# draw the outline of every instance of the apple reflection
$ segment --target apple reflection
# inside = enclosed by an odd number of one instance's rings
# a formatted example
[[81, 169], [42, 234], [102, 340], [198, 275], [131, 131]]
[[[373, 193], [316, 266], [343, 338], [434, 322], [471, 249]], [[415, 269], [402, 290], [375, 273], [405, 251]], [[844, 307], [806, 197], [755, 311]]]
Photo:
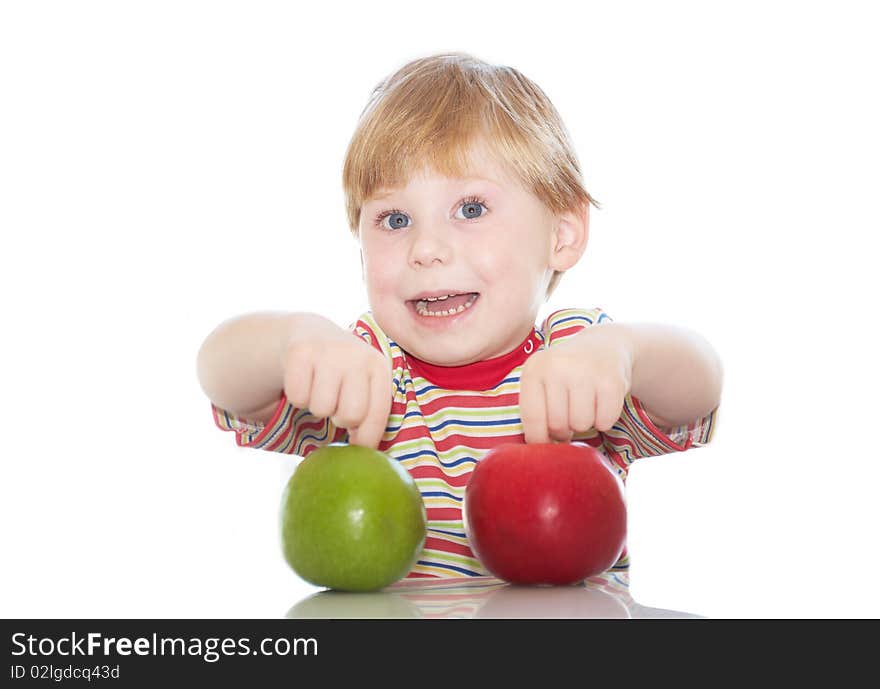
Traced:
[[285, 616], [292, 619], [397, 619], [418, 618], [422, 616], [417, 606], [404, 598], [392, 592], [383, 591], [375, 592], [350, 592], [327, 590], [315, 593], [296, 603]]
[[697, 618], [701, 616], [683, 612], [642, 606], [630, 597], [628, 578], [626, 572], [607, 572], [576, 585], [568, 586], [515, 586], [491, 577], [450, 578], [446, 579], [405, 579], [378, 592], [356, 593], [327, 590], [312, 594], [291, 607], [286, 616], [293, 619], [579, 619]]

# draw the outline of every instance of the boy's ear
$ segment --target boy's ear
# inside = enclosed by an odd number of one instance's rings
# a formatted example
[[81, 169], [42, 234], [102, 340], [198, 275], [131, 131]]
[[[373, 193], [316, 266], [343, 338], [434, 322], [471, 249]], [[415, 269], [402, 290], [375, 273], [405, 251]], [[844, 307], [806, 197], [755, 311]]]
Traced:
[[549, 266], [558, 271], [564, 271], [573, 267], [584, 253], [589, 235], [589, 203], [584, 203], [580, 209], [563, 213], [556, 216], [555, 223], [551, 238], [551, 252]]

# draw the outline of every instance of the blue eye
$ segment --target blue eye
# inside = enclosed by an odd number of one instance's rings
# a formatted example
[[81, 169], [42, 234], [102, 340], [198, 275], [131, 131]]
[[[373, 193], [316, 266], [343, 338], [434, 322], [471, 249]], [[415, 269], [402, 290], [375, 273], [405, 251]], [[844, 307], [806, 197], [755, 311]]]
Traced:
[[[465, 199], [460, 207], [463, 211], [465, 216], [463, 219], [474, 219], [480, 217], [483, 213], [483, 209], [485, 209], [485, 205], [480, 199], [473, 197], [474, 198]], [[457, 214], [456, 217], [460, 217]]]
[[[376, 226], [385, 230], [401, 230], [408, 226], [409, 222], [409, 215], [398, 210], [392, 210], [390, 211], [384, 211], [375, 217]], [[385, 218], [388, 218], [388, 223], [385, 222]]]
[[392, 229], [400, 229], [406, 226], [408, 220], [408, 216], [404, 213], [397, 211], [393, 211], [388, 216], [389, 224]]
[[[376, 226], [382, 229], [393, 230], [404, 228], [406, 225], [404, 224], [408, 218], [408, 216], [400, 210], [394, 209], [392, 210], [384, 211], [377, 215], [375, 219]], [[387, 217], [389, 220], [389, 226], [384, 221]]]

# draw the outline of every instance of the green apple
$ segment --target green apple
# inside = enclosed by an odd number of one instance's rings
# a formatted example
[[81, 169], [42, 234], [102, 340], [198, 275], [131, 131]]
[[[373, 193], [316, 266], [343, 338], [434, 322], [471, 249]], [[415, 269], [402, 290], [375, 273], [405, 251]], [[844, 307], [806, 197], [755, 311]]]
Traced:
[[423, 548], [426, 535], [426, 515], [423, 501], [413, 478], [399, 462], [378, 451], [360, 446], [334, 444], [314, 451], [298, 465], [287, 485], [282, 499], [281, 530], [283, 550], [286, 561], [301, 578], [315, 585], [346, 591], [372, 591], [380, 589], [404, 577], [415, 563]]

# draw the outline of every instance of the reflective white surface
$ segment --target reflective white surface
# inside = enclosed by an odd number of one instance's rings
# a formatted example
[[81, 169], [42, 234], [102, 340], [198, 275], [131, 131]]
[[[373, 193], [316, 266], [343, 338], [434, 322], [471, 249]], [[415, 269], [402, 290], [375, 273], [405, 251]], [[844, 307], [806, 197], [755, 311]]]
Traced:
[[359, 593], [324, 590], [304, 597], [291, 607], [286, 616], [292, 619], [394, 619], [408, 618], [427, 619], [574, 619], [597, 618], [633, 619], [642, 618], [698, 618], [702, 616], [680, 611], [647, 607], [639, 604], [630, 596], [628, 576], [625, 572], [609, 572], [576, 585], [560, 587], [512, 586], [496, 578], [486, 577], [404, 580], [379, 592]]

